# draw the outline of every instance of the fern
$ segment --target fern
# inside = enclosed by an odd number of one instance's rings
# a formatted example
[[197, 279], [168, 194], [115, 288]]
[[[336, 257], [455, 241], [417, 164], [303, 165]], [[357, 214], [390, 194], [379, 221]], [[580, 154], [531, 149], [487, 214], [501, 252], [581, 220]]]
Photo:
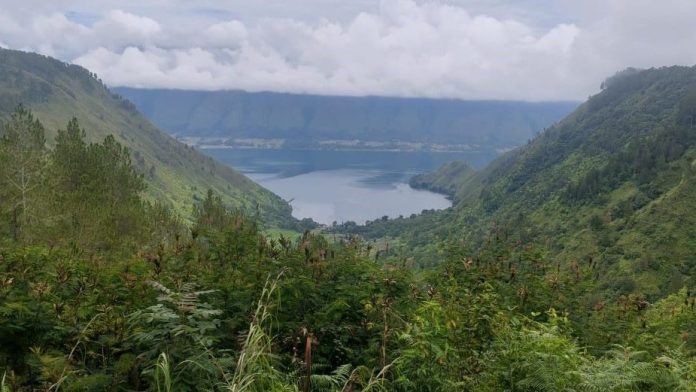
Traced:
[[359, 387], [361, 392], [368, 392], [387, 391], [389, 390], [386, 379], [386, 375], [394, 365], [402, 359], [398, 358], [385, 366], [378, 372], [375, 375], [375, 370], [362, 366], [356, 367], [351, 374], [348, 380], [340, 390], [341, 392], [352, 391]]
[[143, 374], [152, 374], [158, 387], [165, 391], [173, 385], [184, 384], [188, 385], [213, 384], [211, 378], [216, 369], [209, 363], [207, 352], [219, 338], [217, 332], [220, 322], [217, 318], [221, 311], [214, 309], [208, 304], [201, 301], [200, 296], [213, 292], [212, 290], [194, 291], [195, 286], [191, 284], [183, 284], [179, 291], [170, 289], [158, 282], [149, 282], [149, 285], [157, 289], [160, 293], [157, 304], [131, 314], [130, 319], [134, 340], [146, 350], [142, 355], [149, 357], [149, 362], [155, 364], [144, 370]]
[[[148, 281], [148, 284], [162, 293], [158, 298], [158, 301], [175, 305], [179, 311], [186, 313], [191, 313], [200, 309], [204, 304], [200, 302], [199, 297], [206, 294], [214, 293], [217, 290], [212, 290], [194, 291], [196, 286], [191, 283], [184, 283], [179, 291], [172, 290], [160, 283], [155, 281]], [[215, 314], [218, 314], [222, 312], [216, 311]]]
[[325, 392], [323, 391], [329, 392], [338, 390], [349, 383], [352, 373], [353, 367], [349, 364], [345, 364], [338, 367], [330, 374], [313, 374], [311, 377], [311, 384], [314, 390]]
[[645, 352], [635, 351], [631, 347], [616, 346], [605, 357], [585, 365], [578, 373], [583, 381], [579, 385], [580, 390], [589, 392], [600, 391], [629, 391], [640, 390], [663, 391], [682, 391], [693, 390], [694, 384], [688, 385], [681, 373], [681, 369], [686, 366], [671, 358], [662, 356], [655, 361], [644, 361]]

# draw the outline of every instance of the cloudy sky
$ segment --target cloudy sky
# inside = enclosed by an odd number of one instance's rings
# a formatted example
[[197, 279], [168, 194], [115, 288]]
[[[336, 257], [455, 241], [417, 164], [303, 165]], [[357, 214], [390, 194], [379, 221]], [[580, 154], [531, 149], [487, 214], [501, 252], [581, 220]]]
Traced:
[[438, 97], [473, 99], [581, 100], [597, 91], [602, 80], [616, 71], [631, 66], [643, 68], [676, 64], [691, 65], [696, 64], [696, 0], [274, 0], [120, 0], [78, 0], [74, 1], [0, 0], [0, 46], [43, 53], [90, 68], [111, 86], [154, 87], [193, 89], [235, 89], [327, 94]]

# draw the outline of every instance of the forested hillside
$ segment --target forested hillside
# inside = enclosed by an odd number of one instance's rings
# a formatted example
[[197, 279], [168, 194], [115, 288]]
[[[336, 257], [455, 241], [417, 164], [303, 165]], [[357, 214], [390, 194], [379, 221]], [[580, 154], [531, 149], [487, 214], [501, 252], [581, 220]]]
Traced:
[[132, 101], [146, 116], [163, 129], [180, 136], [222, 136], [236, 138], [280, 138], [298, 140], [358, 139], [368, 141], [398, 141], [452, 144], [466, 144], [490, 149], [510, 147], [523, 144], [538, 131], [560, 119], [576, 107], [578, 103], [560, 102], [533, 103], [509, 101], [476, 101], [417, 99], [385, 97], [347, 97], [268, 93], [253, 93], [238, 91], [191, 91], [119, 88], [115, 90]]
[[[626, 70], [607, 80], [602, 91], [557, 125], [552, 127], [523, 147], [506, 154], [478, 173], [452, 171], [449, 165], [432, 174], [420, 177], [422, 186], [440, 190], [444, 182], [458, 186], [457, 190], [443, 189], [456, 197], [457, 207], [449, 211], [422, 216], [411, 221], [377, 222], [362, 231], [364, 235], [404, 234], [423, 249], [436, 238], [446, 236], [457, 238], [475, 249], [486, 245], [492, 236], [509, 240], [544, 244], [548, 255], [568, 268], [575, 264], [590, 266], [597, 279], [593, 287], [610, 297], [640, 293], [652, 299], [659, 298], [693, 282], [696, 265], [693, 255], [696, 250], [693, 234], [696, 228], [696, 214], [693, 210], [693, 197], [696, 193], [696, 122], [696, 68], [668, 67], [642, 71]], [[595, 301], [598, 294], [593, 292], [587, 301]]]
[[208, 189], [214, 189], [228, 206], [243, 209], [252, 213], [260, 212], [268, 223], [276, 225], [291, 224], [290, 206], [274, 194], [264, 189], [237, 172], [176, 141], [159, 130], [143, 117], [131, 103], [113, 94], [90, 72], [76, 65], [70, 65], [51, 58], [31, 53], [0, 49], [0, 118], [6, 118], [20, 103], [30, 107], [45, 126], [47, 143], [53, 146], [57, 128], [64, 127], [74, 115], [86, 131], [86, 140], [92, 142], [99, 141], [111, 134], [116, 141], [129, 148], [135, 168], [142, 174], [147, 185], [146, 194], [153, 200], [159, 200], [174, 207], [182, 216], [190, 216], [190, 205], [193, 199], [202, 197]]

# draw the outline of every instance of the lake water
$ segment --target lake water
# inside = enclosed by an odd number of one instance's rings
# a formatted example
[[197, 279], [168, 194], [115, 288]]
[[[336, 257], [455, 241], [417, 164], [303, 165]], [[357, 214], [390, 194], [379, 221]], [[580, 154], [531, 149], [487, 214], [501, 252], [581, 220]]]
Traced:
[[293, 216], [300, 219], [311, 218], [320, 223], [353, 221], [361, 224], [368, 220], [373, 220], [386, 215], [390, 217], [408, 216], [426, 209], [443, 209], [449, 207], [450, 203], [445, 196], [428, 191], [411, 189], [407, 181], [413, 175], [433, 170], [443, 164], [453, 160], [464, 160], [479, 168], [494, 158], [495, 153], [471, 152], [402, 152], [244, 149], [206, 148], [203, 152], [243, 173], [263, 186], [290, 202], [293, 208]]

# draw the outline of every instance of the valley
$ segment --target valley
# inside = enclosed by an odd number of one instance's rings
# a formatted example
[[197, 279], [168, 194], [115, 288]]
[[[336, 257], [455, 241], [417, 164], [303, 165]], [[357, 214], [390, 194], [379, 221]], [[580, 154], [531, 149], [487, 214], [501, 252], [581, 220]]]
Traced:
[[608, 5], [511, 2], [384, 1], [370, 5], [360, 2], [187, 2], [100, 3], [4, 4], [0, 4], [0, 392], [499, 392], [696, 392], [696, 68], [693, 64], [693, 4], [615, 1]]
[[[231, 91], [188, 91], [116, 88], [116, 92], [129, 99], [155, 123], [185, 144], [194, 147], [244, 173], [287, 200], [292, 200], [293, 216], [299, 219], [313, 219], [322, 225], [355, 221], [363, 223], [369, 220], [406, 216], [426, 210], [447, 208], [449, 204], [444, 198], [429, 191], [410, 187], [408, 177], [430, 171], [450, 160], [463, 160], [480, 169], [501, 154], [532, 138], [539, 130], [551, 125], [578, 104], [571, 102], [538, 102], [435, 100], [382, 97], [341, 97]], [[249, 171], [250, 160], [285, 161], [294, 168], [265, 169]], [[396, 178], [377, 187], [371, 178], [386, 175]], [[304, 173], [288, 174], [299, 167], [314, 167]]]

